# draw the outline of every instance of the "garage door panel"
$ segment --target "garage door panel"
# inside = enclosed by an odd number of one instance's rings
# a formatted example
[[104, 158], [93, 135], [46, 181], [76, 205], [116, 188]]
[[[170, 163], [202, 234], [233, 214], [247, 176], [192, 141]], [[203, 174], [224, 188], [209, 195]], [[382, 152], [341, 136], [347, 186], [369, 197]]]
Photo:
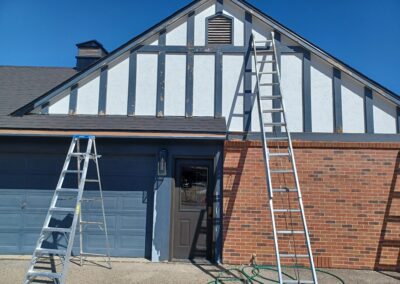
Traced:
[[[44, 152], [36, 151], [39, 147], [31, 147], [36, 150], [31, 153], [27, 151], [32, 145], [26, 145], [24, 153], [0, 153], [0, 215], [0, 253], [23, 254], [31, 254], [35, 246], [55, 189], [65, 157], [66, 153], [54, 154], [55, 150]], [[146, 228], [149, 224], [148, 215], [152, 211], [147, 209], [148, 198], [154, 189], [157, 160], [155, 155], [140, 154], [132, 151], [132, 147], [119, 147], [114, 144], [104, 146], [104, 152], [98, 151], [103, 155], [100, 161], [100, 167], [107, 223], [110, 241], [110, 247], [112, 256], [145, 257], [146, 241], [151, 243], [151, 234], [146, 233]], [[98, 253], [104, 253], [104, 233], [97, 227], [85, 227], [84, 242], [84, 251]], [[90, 221], [102, 221], [101, 205], [98, 201], [82, 204], [83, 219]], [[72, 218], [66, 218], [66, 214], [55, 215], [51, 222], [54, 226], [65, 227]], [[88, 184], [84, 193], [84, 197], [98, 197], [99, 193], [95, 184]], [[68, 200], [68, 196], [60, 195], [67, 200], [58, 201], [57, 205], [68, 207], [75, 205], [75, 200]], [[62, 239], [48, 239], [46, 244], [50, 246], [62, 245]], [[79, 253], [79, 231], [78, 229], [74, 244], [74, 251], [75, 255]], [[63, 187], [76, 187], [76, 177], [72, 178]], [[96, 172], [92, 169], [88, 174], [90, 179]], [[71, 168], [76, 166], [71, 163]], [[115, 155], [116, 151], [121, 154]]]

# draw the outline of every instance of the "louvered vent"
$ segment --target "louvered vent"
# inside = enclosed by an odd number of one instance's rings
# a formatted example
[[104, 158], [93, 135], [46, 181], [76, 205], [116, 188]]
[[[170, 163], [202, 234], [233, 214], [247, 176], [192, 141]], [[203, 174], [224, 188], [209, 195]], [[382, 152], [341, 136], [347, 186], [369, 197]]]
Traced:
[[208, 44], [232, 44], [232, 20], [222, 15], [218, 15], [213, 17], [208, 20]]

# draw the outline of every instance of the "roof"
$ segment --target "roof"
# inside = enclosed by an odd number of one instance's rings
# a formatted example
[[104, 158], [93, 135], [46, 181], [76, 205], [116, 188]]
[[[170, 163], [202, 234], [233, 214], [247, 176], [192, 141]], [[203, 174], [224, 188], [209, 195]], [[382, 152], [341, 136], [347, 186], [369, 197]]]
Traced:
[[[130, 50], [145, 40], [166, 28], [170, 24], [178, 20], [204, 4], [207, 3], [207, 0], [195, 0], [190, 3], [162, 21], [140, 34], [114, 50], [107, 55], [81, 71], [74, 76], [49, 91], [23, 107], [15, 111], [13, 114], [18, 115], [27, 113], [46, 102], [56, 95], [77, 83], [81, 79], [104, 66], [122, 54]], [[400, 106], [400, 96], [392, 91], [384, 87], [370, 78], [334, 57], [314, 44], [305, 39], [244, 0], [230, 0], [260, 19], [261, 19], [278, 31], [284, 34], [308, 50], [327, 61], [335, 67], [354, 78], [395, 104]]]
[[200, 118], [168, 117], [163, 118], [149, 117], [107, 116], [97, 116], [39, 115], [11, 116], [9, 114], [18, 108], [28, 103], [50, 89], [77, 73], [73, 68], [44, 67], [30, 67], [0, 66], [0, 129], [20, 129], [43, 130], [83, 130], [114, 131], [166, 132], [195, 133], [207, 133], [224, 134], [226, 131], [226, 126], [225, 119], [216, 119], [212, 117]]

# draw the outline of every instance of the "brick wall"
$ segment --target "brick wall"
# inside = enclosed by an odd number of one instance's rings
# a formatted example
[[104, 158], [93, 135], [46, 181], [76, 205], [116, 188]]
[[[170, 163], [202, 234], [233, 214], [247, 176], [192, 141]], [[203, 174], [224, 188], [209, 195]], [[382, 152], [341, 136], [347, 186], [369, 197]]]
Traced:
[[[379, 268], [400, 270], [400, 177], [396, 180], [398, 174], [400, 155], [400, 143], [361, 143], [339, 142], [307, 142], [295, 141], [294, 146], [297, 165], [314, 255], [317, 266], [324, 267], [368, 269]], [[274, 264], [275, 260], [271, 223], [266, 190], [261, 144], [257, 142], [227, 141], [225, 145], [224, 162], [224, 193], [223, 259], [225, 263], [240, 264], [249, 263], [254, 252], [257, 257], [257, 263]], [[287, 206], [288, 200], [275, 193], [275, 200]], [[286, 239], [281, 246], [282, 250], [289, 251], [288, 243]], [[271, 151], [279, 151], [276, 147], [285, 147], [276, 143]], [[278, 225], [287, 225], [280, 220]], [[294, 239], [298, 244], [303, 242], [298, 239]]]

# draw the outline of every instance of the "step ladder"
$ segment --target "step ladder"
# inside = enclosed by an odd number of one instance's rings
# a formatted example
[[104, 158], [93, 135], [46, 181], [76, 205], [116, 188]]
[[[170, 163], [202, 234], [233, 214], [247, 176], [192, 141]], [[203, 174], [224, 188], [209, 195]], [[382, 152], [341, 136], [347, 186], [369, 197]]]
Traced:
[[[82, 265], [83, 257], [90, 255], [101, 256], [98, 254], [88, 254], [83, 252], [83, 228], [85, 221], [82, 220], [81, 210], [84, 199], [83, 194], [86, 183], [91, 182], [98, 185], [100, 195], [99, 200], [101, 204], [102, 214], [102, 220], [101, 224], [105, 235], [106, 254], [102, 255], [107, 258], [108, 265], [110, 266], [110, 262], [109, 243], [106, 222], [102, 190], [99, 169], [97, 149], [96, 150], [95, 136], [75, 135], [72, 139], [51, 203], [29, 265], [25, 278], [24, 283], [48, 283], [50, 282], [63, 284], [65, 283], [74, 242], [76, 229], [78, 222], [80, 225], [80, 262]], [[88, 170], [93, 161], [95, 165], [96, 179], [88, 179]], [[54, 225], [54, 220], [61, 219], [70, 221], [60, 227]], [[58, 256], [60, 264], [56, 270], [54, 266], [54, 256]], [[49, 246], [47, 241], [53, 237], [53, 246]], [[43, 267], [43, 263], [52, 264], [51, 268]], [[86, 151], [81, 152], [81, 146], [86, 146]], [[74, 167], [73, 160], [77, 160]], [[67, 185], [74, 184], [73, 186], [65, 187]], [[69, 207], [64, 204], [69, 202]]]
[[[252, 45], [256, 80], [256, 86], [255, 93], [258, 106], [258, 113], [262, 138], [266, 180], [268, 188], [269, 202], [272, 224], [277, 267], [279, 283], [318, 283], [306, 221], [304, 209], [290, 133], [288, 129], [281, 83], [279, 60], [277, 53], [276, 43], [274, 37], [274, 32], [271, 32], [271, 40], [256, 41], [252, 35]], [[297, 262], [299, 258], [305, 258], [309, 260], [312, 279], [301, 279], [299, 274], [295, 275], [297, 279], [284, 279], [281, 262], [282, 258], [289, 259], [293, 259]], [[277, 216], [282, 217], [282, 214], [286, 220], [287, 216], [293, 221], [294, 215], [302, 225], [300, 230], [296, 230], [292, 228], [278, 228], [277, 220]], [[281, 195], [288, 200], [293, 197], [296, 201], [295, 207], [284, 208], [275, 209], [275, 193]], [[293, 252], [280, 252], [280, 241], [287, 240], [288, 237], [293, 240], [294, 246]], [[298, 253], [300, 249], [296, 247], [295, 236], [304, 235], [303, 247], [306, 246], [306, 253], [302, 254]], [[270, 152], [269, 146], [271, 142], [277, 144], [279, 149], [280, 144], [286, 145], [286, 151], [279, 152]], [[277, 186], [275, 179], [284, 180], [290, 175], [292, 182], [292, 188], [282, 185]], [[286, 159], [285, 163], [286, 167], [275, 169], [271, 166], [279, 163], [277, 159]], [[275, 88], [276, 91], [267, 92], [266, 87]], [[265, 101], [269, 101], [272, 108], [266, 105]], [[272, 67], [271, 69], [265, 67], [267, 66]]]

